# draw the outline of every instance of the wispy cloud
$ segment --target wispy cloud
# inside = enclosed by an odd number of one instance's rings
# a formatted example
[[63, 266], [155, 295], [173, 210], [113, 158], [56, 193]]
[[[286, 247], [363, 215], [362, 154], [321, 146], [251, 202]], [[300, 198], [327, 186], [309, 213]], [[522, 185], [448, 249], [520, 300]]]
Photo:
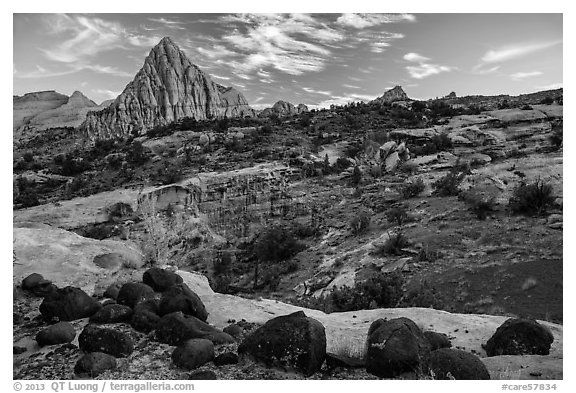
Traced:
[[490, 67], [489, 65], [483, 64], [479, 64], [475, 66], [474, 66], [471, 72], [476, 75], [482, 75], [491, 74], [496, 72], [500, 69], [500, 65], [498, 65]]
[[543, 73], [540, 71], [533, 71], [529, 72], [518, 72], [511, 75], [510, 75], [513, 80], [522, 80], [524, 79], [542, 75]]
[[303, 87], [302, 89], [307, 92], [313, 94], [321, 95], [332, 96], [332, 92], [328, 91], [317, 90], [307, 87]]
[[487, 63], [493, 63], [502, 62], [514, 59], [561, 44], [561, 40], [556, 41], [535, 43], [522, 43], [505, 46], [486, 52], [481, 59], [482, 62]]
[[197, 51], [211, 59], [219, 59], [237, 55], [237, 53], [226, 48], [225, 46], [217, 44], [208, 49], [209, 48], [203, 48], [201, 47], [197, 48]]
[[410, 14], [356, 14], [352, 13], [350, 14], [344, 14], [339, 17], [336, 22], [341, 25], [352, 27], [359, 29], [390, 23], [394, 23], [407, 21], [412, 22], [416, 20], [415, 16]]
[[437, 74], [444, 72], [448, 72], [454, 70], [454, 68], [449, 66], [434, 64], [429, 62], [431, 59], [416, 53], [411, 52], [403, 56], [403, 59], [409, 62], [414, 63], [418, 63], [418, 65], [410, 65], [406, 66], [406, 69], [412, 78], [421, 79]]
[[347, 84], [342, 84], [343, 87], [354, 89], [360, 89], [361, 87], [359, 86]]
[[64, 69], [57, 71], [52, 71], [37, 65], [36, 70], [28, 72], [23, 72], [13, 75], [16, 77], [22, 79], [28, 79], [47, 78], [56, 77], [73, 74], [85, 70], [87, 70], [101, 74], [105, 74], [122, 77], [130, 77], [134, 74], [123, 71], [115, 67], [98, 65], [99, 64], [84, 64], [80, 63], [78, 64], [69, 64], [62, 66]]
[[186, 24], [182, 22], [174, 19], [169, 19], [162, 17], [160, 18], [148, 18], [149, 21], [157, 23], [162, 25], [163, 28], [167, 27], [178, 30], [183, 30], [187, 29], [183, 26]]
[[114, 99], [120, 95], [122, 93], [121, 92], [109, 90], [107, 89], [103, 89], [97, 88], [99, 89], [92, 89], [92, 92], [107, 97], [107, 99]]

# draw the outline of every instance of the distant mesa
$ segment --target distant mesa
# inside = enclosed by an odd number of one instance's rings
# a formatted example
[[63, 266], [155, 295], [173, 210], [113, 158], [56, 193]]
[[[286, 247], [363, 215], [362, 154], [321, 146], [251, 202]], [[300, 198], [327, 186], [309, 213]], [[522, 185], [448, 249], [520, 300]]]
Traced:
[[31, 129], [39, 131], [51, 128], [62, 127], [78, 127], [85, 119], [88, 112], [103, 109], [79, 91], [75, 91], [70, 97], [53, 91], [42, 91], [25, 94], [21, 97], [15, 96], [13, 100], [14, 130], [16, 135]]
[[395, 86], [395, 87], [387, 91], [381, 96], [372, 101], [373, 103], [388, 104], [396, 101], [400, 101], [411, 100], [404, 91], [401, 86]]
[[89, 114], [82, 128], [91, 139], [104, 139], [124, 136], [133, 133], [140, 133], [155, 126], [162, 125], [187, 117], [192, 117], [199, 120], [228, 117], [237, 117], [254, 116], [255, 113], [242, 94], [233, 88], [222, 86], [212, 81], [210, 77], [190, 61], [186, 55], [169, 37], [165, 37], [151, 50], [142, 67], [120, 95], [106, 108], [101, 111]]
[[310, 111], [305, 104], [300, 104], [296, 107], [288, 101], [279, 100], [270, 108], [265, 109], [260, 112], [259, 117], [269, 117], [273, 115], [276, 115], [280, 117], [290, 116]]

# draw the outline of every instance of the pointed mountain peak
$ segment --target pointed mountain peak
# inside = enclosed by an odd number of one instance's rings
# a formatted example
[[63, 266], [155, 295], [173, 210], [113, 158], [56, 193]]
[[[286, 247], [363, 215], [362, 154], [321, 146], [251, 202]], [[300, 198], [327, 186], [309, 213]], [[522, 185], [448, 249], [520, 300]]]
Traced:
[[82, 92], [78, 91], [74, 91], [72, 95], [70, 96], [66, 105], [68, 106], [72, 106], [79, 107], [77, 106], [91, 107], [96, 106], [98, 105], [85, 96]]
[[408, 100], [409, 98], [401, 86], [398, 85], [388, 90], [381, 96], [373, 101], [384, 103], [390, 103], [395, 101], [399, 101]]

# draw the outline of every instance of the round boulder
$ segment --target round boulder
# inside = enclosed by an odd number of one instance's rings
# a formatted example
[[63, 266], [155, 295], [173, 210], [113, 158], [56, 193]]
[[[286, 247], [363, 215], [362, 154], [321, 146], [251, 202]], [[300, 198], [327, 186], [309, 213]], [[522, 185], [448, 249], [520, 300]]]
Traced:
[[108, 328], [101, 328], [88, 324], [80, 334], [78, 339], [80, 349], [86, 352], [102, 352], [117, 357], [127, 357], [133, 352], [134, 346], [132, 339], [126, 334], [116, 330]]
[[159, 307], [159, 315], [165, 315], [171, 313], [180, 311], [185, 314], [193, 316], [203, 321], [206, 321], [208, 316], [205, 306], [198, 295], [189, 288], [185, 283], [174, 285], [164, 292], [162, 295]]
[[222, 332], [193, 316], [185, 315], [181, 312], [175, 312], [163, 316], [158, 323], [156, 327], [156, 339], [161, 342], [171, 345], [177, 345], [189, 339], [198, 338], [204, 338], [209, 340], [216, 344], [233, 343], [234, 339], [226, 333]]
[[143, 277], [143, 282], [148, 285], [156, 291], [163, 292], [171, 287], [171, 286], [183, 283], [182, 277], [175, 273], [168, 270], [163, 269], [155, 267], [144, 272]]
[[498, 328], [494, 334], [488, 341], [485, 347], [487, 356], [514, 355], [548, 355], [554, 338], [550, 330], [545, 327], [534, 320], [530, 319], [511, 318], [506, 321]]
[[70, 321], [89, 317], [98, 311], [101, 307], [100, 303], [88, 295], [82, 289], [68, 286], [64, 288], [59, 289], [45, 297], [39, 308], [41, 314], [47, 318], [52, 318], [56, 317], [62, 321]]
[[133, 312], [131, 308], [127, 306], [118, 304], [110, 304], [101, 308], [100, 310], [90, 317], [89, 321], [93, 323], [116, 323], [127, 322], [131, 319]]
[[308, 377], [321, 369], [326, 355], [326, 338], [324, 326], [317, 320], [307, 317], [304, 312], [300, 311], [295, 313], [271, 319], [244, 339], [237, 351], [242, 356], [248, 356], [269, 366], [298, 370]]
[[108, 287], [103, 294], [103, 297], [116, 300], [118, 296], [120, 290], [122, 286], [122, 284], [118, 283], [114, 283], [108, 286]]
[[149, 286], [143, 283], [125, 283], [120, 289], [116, 300], [120, 304], [133, 308], [139, 303], [146, 300], [153, 299], [155, 295], [154, 290]]
[[426, 331], [422, 333], [429, 342], [431, 351], [443, 348], [450, 348], [452, 345], [447, 335], [445, 334], [435, 332], [431, 331]]
[[214, 358], [214, 364], [217, 366], [236, 364], [239, 362], [238, 355], [232, 352], [226, 352], [221, 354]]
[[44, 297], [57, 290], [57, 288], [51, 281], [47, 280], [41, 275], [37, 273], [33, 273], [22, 280], [21, 287], [22, 289], [30, 292], [36, 296]]
[[210, 340], [204, 339], [191, 339], [186, 341], [176, 348], [172, 354], [172, 360], [176, 366], [189, 370], [193, 370], [213, 360], [214, 358], [214, 345]]
[[189, 380], [216, 380], [218, 379], [216, 375], [213, 371], [209, 370], [200, 370], [192, 372], [189, 376]]
[[85, 355], [78, 360], [74, 368], [75, 374], [88, 374], [88, 376], [92, 378], [96, 377], [106, 371], [114, 369], [117, 367], [117, 362], [115, 357], [101, 352], [93, 352]]
[[155, 330], [160, 318], [157, 314], [158, 310], [158, 305], [156, 300], [148, 300], [138, 304], [135, 308], [132, 318], [130, 322], [131, 326], [136, 330], [140, 332], [147, 333], [153, 330]]
[[464, 380], [490, 380], [490, 375], [486, 367], [479, 357], [471, 353], [461, 350], [447, 348], [443, 348], [431, 352], [429, 367], [435, 379], [443, 380], [447, 379]]
[[36, 340], [40, 347], [62, 344], [72, 342], [76, 336], [76, 332], [73, 326], [68, 322], [59, 322], [39, 332], [36, 336]]
[[368, 372], [381, 378], [393, 378], [405, 372], [412, 372], [421, 370], [426, 367], [430, 352], [430, 345], [419, 328], [412, 320], [403, 317], [389, 320], [379, 319], [372, 323], [368, 331], [366, 361], [366, 368]]

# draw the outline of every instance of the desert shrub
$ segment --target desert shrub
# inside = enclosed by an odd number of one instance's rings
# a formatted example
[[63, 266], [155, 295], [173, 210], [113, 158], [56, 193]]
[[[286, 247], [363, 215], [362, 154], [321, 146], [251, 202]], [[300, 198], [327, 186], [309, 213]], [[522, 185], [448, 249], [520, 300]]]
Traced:
[[434, 262], [442, 257], [442, 253], [439, 251], [432, 248], [428, 245], [421, 247], [418, 253], [418, 261], [423, 262]]
[[373, 254], [378, 256], [395, 255], [397, 256], [402, 254], [402, 249], [406, 247], [410, 244], [408, 240], [404, 234], [400, 230], [398, 233], [390, 234], [388, 239], [373, 252]]
[[30, 163], [34, 161], [34, 157], [33, 153], [29, 152], [25, 152], [22, 157], [23, 158], [25, 162]]
[[127, 161], [133, 164], [138, 165], [142, 164], [147, 161], [147, 156], [144, 148], [141, 142], [137, 141], [133, 141], [129, 149], [127, 155]]
[[370, 224], [370, 217], [367, 212], [362, 212], [359, 214], [354, 216], [350, 222], [350, 227], [353, 234], [357, 236], [367, 232], [369, 228]]
[[399, 172], [404, 173], [410, 175], [417, 173], [419, 168], [418, 164], [415, 163], [410, 161], [405, 161], [400, 164], [400, 165], [398, 169]]
[[355, 158], [362, 150], [362, 144], [358, 142], [352, 142], [344, 148], [344, 153], [347, 157], [351, 158]]
[[67, 154], [62, 161], [61, 168], [61, 174], [65, 176], [74, 176], [79, 174], [89, 169], [90, 165], [84, 160], [74, 158], [71, 154]]
[[163, 167], [158, 169], [156, 175], [155, 179], [165, 185], [176, 183], [183, 179], [183, 173], [181, 167], [173, 163], [164, 162]]
[[122, 202], [118, 202], [104, 208], [109, 220], [112, 221], [118, 219], [123, 219], [129, 217], [134, 213], [132, 208], [130, 204]]
[[260, 262], [264, 262], [277, 263], [288, 259], [304, 249], [306, 246], [299, 242], [288, 229], [278, 226], [269, 229], [260, 234], [254, 244], [254, 254]]
[[476, 216], [480, 220], [485, 220], [489, 214], [495, 211], [496, 205], [495, 197], [491, 196], [484, 196], [477, 193], [472, 192], [468, 192], [464, 195], [464, 199], [470, 207], [470, 209]]
[[548, 96], [546, 97], [540, 101], [541, 104], [550, 105], [554, 103], [554, 99], [552, 97]]
[[546, 212], [555, 202], [555, 198], [552, 186], [539, 179], [529, 185], [523, 182], [513, 190], [513, 194], [509, 201], [509, 205], [514, 213], [530, 215], [540, 215]]
[[555, 127], [549, 137], [549, 140], [553, 146], [557, 149], [558, 149], [562, 146], [563, 140], [563, 127]]
[[431, 286], [428, 282], [424, 280], [413, 287], [408, 289], [399, 303], [399, 307], [417, 307], [441, 309], [442, 305], [436, 293], [436, 289]]
[[405, 199], [415, 197], [421, 193], [425, 190], [425, 185], [424, 181], [420, 178], [418, 178], [414, 181], [409, 183], [404, 184], [400, 189], [401, 196], [402, 195]]
[[459, 186], [466, 176], [467, 172], [461, 171], [459, 169], [456, 165], [450, 172], [443, 177], [437, 180], [433, 185], [434, 190], [434, 194], [440, 196], [457, 196], [460, 192]]
[[332, 166], [332, 171], [335, 173], [340, 173], [351, 166], [352, 165], [350, 161], [349, 160], [345, 158], [339, 157], [336, 161]]
[[397, 207], [391, 209], [386, 212], [386, 217], [388, 221], [389, 222], [399, 226], [401, 226], [406, 222], [407, 222], [409, 217], [407, 212], [405, 208], [403, 207]]
[[527, 104], [523, 106], [522, 105], [521, 110], [530, 110], [534, 109], [529, 105]]
[[304, 307], [314, 308], [327, 312], [341, 312], [388, 307], [396, 307], [402, 296], [402, 288], [404, 284], [404, 280], [400, 272], [392, 272], [390, 273], [377, 273], [365, 281], [355, 283], [354, 287], [350, 287], [346, 286], [333, 289], [329, 294], [316, 298], [307, 298], [300, 300], [297, 304]]
[[359, 167], [357, 166], [355, 166], [350, 180], [350, 185], [353, 186], [357, 186], [361, 183], [362, 179], [362, 173]]
[[447, 134], [438, 134], [440, 135], [436, 135], [431, 138], [431, 142], [436, 146], [437, 151], [445, 151], [451, 148], [452, 148], [452, 142], [448, 136]]

